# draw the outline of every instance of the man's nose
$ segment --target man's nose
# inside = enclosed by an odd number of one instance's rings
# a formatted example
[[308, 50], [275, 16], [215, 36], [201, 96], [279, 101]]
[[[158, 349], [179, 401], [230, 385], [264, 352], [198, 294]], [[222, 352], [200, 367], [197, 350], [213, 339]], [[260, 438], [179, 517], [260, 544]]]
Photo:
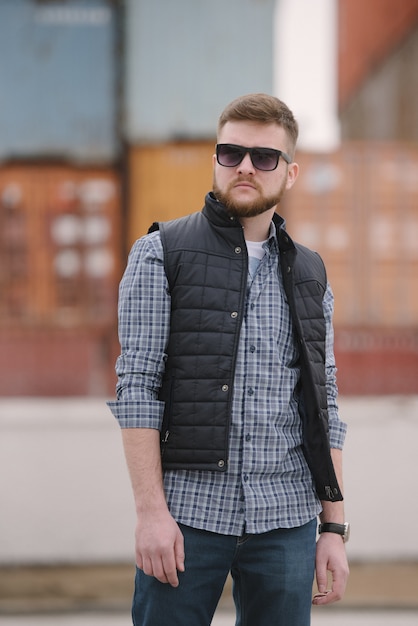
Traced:
[[250, 156], [249, 152], [247, 152], [241, 162], [238, 166], [237, 168], [239, 172], [244, 173], [250, 173], [255, 171], [255, 169]]

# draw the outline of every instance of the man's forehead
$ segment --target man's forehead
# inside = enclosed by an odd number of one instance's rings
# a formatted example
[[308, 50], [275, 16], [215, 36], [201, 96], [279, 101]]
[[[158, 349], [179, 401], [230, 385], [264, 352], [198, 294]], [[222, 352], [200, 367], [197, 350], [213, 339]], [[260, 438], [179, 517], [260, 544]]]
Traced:
[[251, 147], [255, 146], [262, 147], [270, 147], [278, 149], [284, 149], [283, 146], [287, 144], [287, 138], [285, 130], [277, 124], [273, 123], [264, 124], [264, 123], [248, 121], [228, 121], [220, 130], [218, 138], [218, 143], [232, 143]]

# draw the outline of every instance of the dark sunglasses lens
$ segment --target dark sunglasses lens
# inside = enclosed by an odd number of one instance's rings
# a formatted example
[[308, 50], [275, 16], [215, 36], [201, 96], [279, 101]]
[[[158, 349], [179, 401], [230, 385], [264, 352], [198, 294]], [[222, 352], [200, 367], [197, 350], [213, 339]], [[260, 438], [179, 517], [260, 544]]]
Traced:
[[253, 149], [251, 157], [254, 167], [260, 170], [269, 171], [273, 170], [277, 167], [279, 159], [279, 155], [275, 150], [264, 148], [266, 149]]
[[238, 165], [242, 160], [244, 156], [245, 151], [240, 148], [225, 144], [217, 145], [217, 158], [220, 165], [228, 167], [233, 167]]

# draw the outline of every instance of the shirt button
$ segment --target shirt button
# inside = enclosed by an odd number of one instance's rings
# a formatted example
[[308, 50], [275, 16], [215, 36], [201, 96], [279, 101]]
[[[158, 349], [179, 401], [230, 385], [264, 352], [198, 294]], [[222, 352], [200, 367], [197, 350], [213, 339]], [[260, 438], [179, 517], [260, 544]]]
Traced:
[[222, 387], [222, 391], [225, 392], [227, 392], [229, 388], [228, 385], [224, 384]]
[[238, 317], [238, 313], [235, 311], [234, 310], [231, 314], [231, 318], [235, 319], [236, 318]]
[[256, 349], [254, 345], [251, 345], [250, 348], [250, 352], [253, 353], [254, 353]]
[[247, 442], [251, 440], [251, 435], [248, 433], [245, 438]]
[[240, 254], [242, 250], [243, 249], [239, 246], [236, 246], [234, 250], [236, 254]]
[[255, 304], [253, 303], [251, 303], [250, 308], [253, 310], [255, 308]]
[[246, 473], [243, 478], [244, 482], [247, 482], [249, 477], [248, 476]]
[[248, 390], [248, 395], [252, 396], [254, 393], [254, 389], [250, 387]]

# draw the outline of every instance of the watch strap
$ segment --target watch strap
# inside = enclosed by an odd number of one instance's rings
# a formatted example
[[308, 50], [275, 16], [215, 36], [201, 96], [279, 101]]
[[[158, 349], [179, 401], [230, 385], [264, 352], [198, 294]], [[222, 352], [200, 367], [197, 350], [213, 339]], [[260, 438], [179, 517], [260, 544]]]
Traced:
[[348, 524], [343, 524], [333, 523], [329, 523], [324, 523], [320, 524], [318, 530], [319, 534], [326, 532], [330, 532], [332, 533], [339, 534], [345, 542], [348, 538]]

